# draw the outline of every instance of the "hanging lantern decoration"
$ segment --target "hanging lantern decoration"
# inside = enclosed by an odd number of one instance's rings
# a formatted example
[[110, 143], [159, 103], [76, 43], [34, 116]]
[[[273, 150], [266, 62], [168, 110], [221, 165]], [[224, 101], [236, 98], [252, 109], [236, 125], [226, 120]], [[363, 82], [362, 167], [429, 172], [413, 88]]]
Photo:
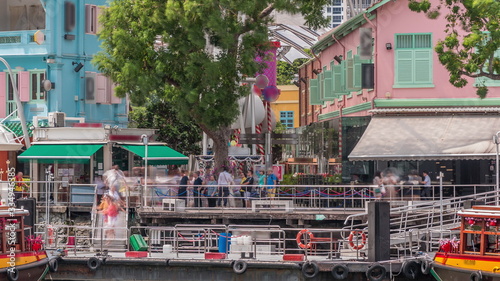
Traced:
[[474, 218], [470, 217], [471, 218], [466, 218], [467, 221], [470, 226], [471, 224], [471, 226], [475, 224], [475, 222], [476, 222]]
[[265, 75], [261, 74], [257, 76], [256, 79], [255, 85], [260, 89], [262, 89], [266, 88], [269, 84], [269, 78]]
[[264, 100], [268, 102], [272, 102], [276, 101], [279, 97], [280, 93], [280, 90], [275, 86], [269, 86], [263, 89], [263, 96]]

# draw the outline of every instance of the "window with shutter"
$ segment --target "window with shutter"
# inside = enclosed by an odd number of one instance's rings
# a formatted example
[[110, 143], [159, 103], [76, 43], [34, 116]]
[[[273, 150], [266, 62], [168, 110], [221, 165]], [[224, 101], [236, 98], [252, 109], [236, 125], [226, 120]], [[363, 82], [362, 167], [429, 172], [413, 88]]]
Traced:
[[86, 103], [93, 103], [95, 102], [96, 82], [96, 73], [94, 72], [86, 72], [85, 75], [85, 97]]
[[19, 75], [19, 80], [18, 85], [20, 101], [23, 102], [29, 102], [30, 100], [30, 72], [28, 71], [21, 71], [17, 74]]
[[432, 56], [433, 54], [431, 34], [396, 34], [395, 39], [395, 81], [394, 88], [406, 88], [429, 87], [434, 87], [433, 82]]
[[321, 101], [324, 96], [324, 71], [323, 71], [317, 75], [318, 83], [319, 95], [318, 97]]
[[347, 54], [347, 58], [345, 62], [346, 68], [345, 81], [346, 89], [349, 90], [354, 90], [354, 59], [352, 55], [352, 51], [348, 51]]
[[345, 68], [344, 61], [339, 65], [335, 65], [333, 69], [333, 91], [336, 99], [343, 95], [346, 94], [345, 83]]
[[105, 104], [109, 104], [110, 102], [110, 98], [108, 88], [108, 80], [107, 78], [104, 74], [98, 73], [96, 75], [96, 83], [95, 87], [96, 87], [95, 97], [95, 101], [96, 103]]
[[324, 73], [324, 89], [322, 99], [324, 101], [328, 100], [332, 100], [336, 97], [334, 92], [333, 89], [333, 71], [331, 70], [326, 70], [322, 73]]
[[318, 79], [310, 79], [309, 82], [310, 82], [309, 91], [309, 104], [312, 105], [322, 105], [323, 103], [320, 99], [319, 84], [320, 84]]
[[14, 97], [14, 91], [13, 84], [18, 86], [18, 74], [16, 70], [13, 70], [13, 77], [14, 81], [12, 84], [11, 80], [11, 76], [7, 73], [6, 72], [7, 80], [6, 78], [7, 88], [7, 98], [6, 96], [7, 102], [6, 115], [8, 115], [12, 114], [11, 116], [15, 118], [17, 117], [17, 110], [16, 112], [17, 106]]
[[[485, 77], [480, 77], [475, 79], [475, 86], [481, 86], [483, 85], [487, 87], [496, 87], [500, 86], [500, 80], [493, 80], [489, 78]], [[494, 52], [494, 57], [499, 58], [500, 58], [500, 49]], [[489, 71], [487, 70], [488, 66], [486, 64], [484, 67], [484, 71]], [[489, 38], [489, 34], [487, 34], [487, 38]], [[495, 74], [497, 74], [496, 71]], [[489, 32], [484, 32], [487, 33]], [[489, 39], [484, 39], [487, 40]]]
[[85, 33], [90, 34], [96, 34], [97, 32], [97, 7], [96, 5], [92, 5], [86, 4], [85, 7]]
[[30, 87], [31, 95], [31, 101], [43, 101], [45, 98], [45, 91], [43, 88], [42, 83], [45, 79], [45, 71], [33, 70], [35, 71], [30, 71], [31, 75], [31, 83]]
[[365, 63], [371, 63], [371, 59], [361, 59], [359, 55], [355, 55], [354, 57], [354, 61], [353, 80], [353, 89], [356, 90], [361, 90], [362, 88], [362, 64]]
[[280, 122], [287, 128], [293, 128], [294, 126], [294, 112], [292, 111], [280, 111]]

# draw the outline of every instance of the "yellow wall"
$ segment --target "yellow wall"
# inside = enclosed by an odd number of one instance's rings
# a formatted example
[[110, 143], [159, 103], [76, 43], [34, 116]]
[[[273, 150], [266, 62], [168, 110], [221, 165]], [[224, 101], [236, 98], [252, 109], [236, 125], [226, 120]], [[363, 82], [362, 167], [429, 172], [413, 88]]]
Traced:
[[271, 107], [275, 114], [276, 122], [280, 121], [280, 111], [294, 111], [294, 127], [299, 127], [299, 88], [294, 85], [278, 85], [277, 87], [282, 91], [277, 101], [271, 103]]

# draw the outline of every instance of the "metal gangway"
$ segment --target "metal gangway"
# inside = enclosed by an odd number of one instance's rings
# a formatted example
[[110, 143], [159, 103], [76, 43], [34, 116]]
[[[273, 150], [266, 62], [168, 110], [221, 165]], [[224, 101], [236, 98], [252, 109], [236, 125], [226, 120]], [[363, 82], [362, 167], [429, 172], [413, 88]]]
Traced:
[[[488, 191], [486, 192], [457, 197], [453, 197], [440, 200], [416, 201], [410, 201], [408, 205], [403, 206], [390, 207], [390, 230], [391, 248], [401, 249], [401, 251], [410, 251], [414, 253], [425, 251], [426, 252], [433, 252], [438, 250], [440, 241], [444, 239], [451, 239], [459, 234], [460, 219], [457, 213], [460, 210], [470, 201], [478, 201], [482, 204], [494, 204], [500, 200], [499, 196], [497, 191]], [[344, 230], [364, 229], [368, 229], [368, 223], [366, 219], [368, 215], [367, 210], [366, 212], [348, 216], [344, 223]]]

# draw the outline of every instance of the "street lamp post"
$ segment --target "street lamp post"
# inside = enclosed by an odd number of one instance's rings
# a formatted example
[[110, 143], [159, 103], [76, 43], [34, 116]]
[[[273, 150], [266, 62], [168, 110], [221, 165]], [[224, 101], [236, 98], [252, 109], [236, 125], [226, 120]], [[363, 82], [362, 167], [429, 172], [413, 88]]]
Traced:
[[493, 140], [496, 146], [496, 162], [495, 166], [496, 170], [496, 195], [496, 205], [498, 205], [500, 204], [499, 199], [500, 194], [499, 175], [499, 137], [500, 131], [499, 131], [493, 136]]
[[0, 56], [0, 61], [6, 66], [9, 72], [11, 84], [14, 92], [13, 95], [16, 103], [18, 114], [20, 121], [24, 137], [26, 148], [30, 148], [31, 144], [28, 132], [23, 108], [20, 99], [17, 89], [17, 85], [14, 84], [14, 78], [11, 67], [10, 66], [6, 60], [1, 57]]
[[144, 193], [143, 191], [144, 197], [144, 206], [147, 206], [147, 187], [148, 169], [148, 136], [145, 134], [144, 133], [141, 137], [142, 141], [144, 145], [145, 151], [145, 158], [144, 156], [145, 164], [145, 174]]

